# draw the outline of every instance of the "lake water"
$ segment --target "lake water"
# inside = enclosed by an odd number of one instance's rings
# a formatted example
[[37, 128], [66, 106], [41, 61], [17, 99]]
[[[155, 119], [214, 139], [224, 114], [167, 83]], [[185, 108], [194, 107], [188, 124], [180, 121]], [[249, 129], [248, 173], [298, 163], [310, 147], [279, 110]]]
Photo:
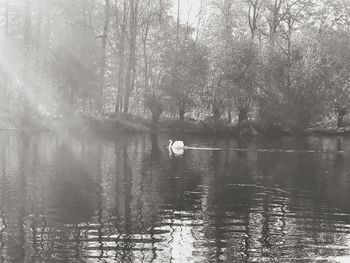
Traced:
[[[185, 150], [182, 156], [170, 156], [167, 148], [168, 135], [120, 135], [113, 139], [100, 139], [89, 137], [58, 136], [51, 134], [22, 134], [15, 132], [0, 132], [0, 262], [350, 262], [350, 138], [334, 137], [320, 137], [240, 140], [224, 138], [183, 136], [186, 145], [196, 147], [216, 147], [222, 150], [197, 149]], [[236, 152], [237, 148], [250, 150]]]

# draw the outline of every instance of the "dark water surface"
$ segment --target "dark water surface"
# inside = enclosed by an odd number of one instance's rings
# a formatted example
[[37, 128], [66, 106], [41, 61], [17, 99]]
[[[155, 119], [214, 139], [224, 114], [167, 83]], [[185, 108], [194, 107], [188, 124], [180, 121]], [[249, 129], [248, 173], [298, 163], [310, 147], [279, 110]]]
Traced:
[[[0, 132], [0, 262], [350, 262], [350, 138], [332, 137], [321, 137], [243, 140], [184, 136], [185, 145], [197, 147], [222, 147], [224, 150], [185, 150], [182, 157], [170, 157], [166, 147], [168, 138], [164, 135], [152, 136], [148, 135], [120, 136], [113, 140], [52, 135], [48, 134], [35, 135], [12, 132]], [[259, 151], [257, 149], [281, 149], [294, 151]], [[232, 148], [248, 148], [252, 151], [233, 151]]]

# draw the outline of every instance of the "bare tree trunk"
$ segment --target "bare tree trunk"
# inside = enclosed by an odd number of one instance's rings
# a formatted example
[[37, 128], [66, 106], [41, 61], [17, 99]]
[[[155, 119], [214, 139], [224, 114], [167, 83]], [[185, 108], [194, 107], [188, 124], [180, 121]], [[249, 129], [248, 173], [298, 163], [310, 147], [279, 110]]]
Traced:
[[231, 17], [231, 13], [230, 10], [232, 6], [232, 4], [229, 0], [225, 0], [224, 3], [224, 9], [225, 27], [225, 47], [226, 53], [229, 48], [230, 48], [232, 40], [232, 26], [230, 21]]
[[232, 119], [231, 110], [229, 106], [227, 110], [228, 116], [227, 114], [228, 120], [229, 125], [232, 121]]
[[260, 12], [263, 2], [264, 1], [256, 0], [248, 0], [248, 18], [249, 26], [251, 33], [251, 38], [253, 42], [255, 40], [258, 22], [258, 18], [259, 18], [261, 12]]
[[123, 112], [128, 114], [129, 110], [129, 101], [132, 90], [133, 92], [135, 82], [136, 66], [136, 42], [137, 26], [138, 6], [139, 0], [130, 0], [130, 30], [129, 53], [128, 67], [127, 71], [126, 82], [124, 96], [124, 107]]
[[179, 38], [179, 34], [180, 18], [180, 0], [178, 0], [177, 7], [177, 19], [176, 34], [176, 53], [178, 50]]
[[[25, 58], [23, 74], [23, 85], [28, 85], [29, 81], [30, 58], [31, 38], [31, 22], [32, 11], [31, 0], [26, 0], [25, 2], [24, 25], [24, 52]], [[31, 123], [30, 104], [29, 98], [27, 97], [25, 93], [22, 92], [21, 97], [21, 102], [23, 107], [23, 111], [20, 117], [20, 122], [21, 126], [26, 126], [30, 124]], [[28, 86], [24, 86], [25, 91], [26, 90]]]
[[123, 15], [121, 27], [121, 34], [118, 53], [119, 60], [118, 71], [118, 75], [117, 94], [115, 112], [118, 113], [116, 112], [122, 111], [123, 106], [123, 102], [122, 91], [125, 90], [125, 80], [124, 78], [125, 72], [124, 68], [125, 64], [125, 48], [126, 28], [126, 22], [127, 16], [126, 18], [127, 10], [127, 0], [124, 0], [123, 9]]
[[204, 7], [203, 6], [203, 0], [200, 0], [200, 5], [198, 15], [198, 20], [197, 27], [196, 31], [195, 42], [198, 42], [200, 30], [201, 26], [202, 18], [203, 15], [202, 15]]
[[24, 37], [25, 55], [27, 59], [28, 59], [30, 51], [31, 39], [31, 17], [32, 8], [31, 4], [31, 0], [26, 0], [25, 3], [25, 12], [24, 31]]
[[102, 38], [101, 53], [100, 69], [99, 76], [99, 84], [98, 107], [100, 112], [104, 111], [103, 110], [104, 101], [104, 92], [105, 78], [106, 58], [106, 48], [108, 35], [110, 18], [110, 4], [109, 0], [105, 0], [105, 14], [103, 32]]
[[[5, 4], [4, 21], [4, 30], [5, 36], [8, 36], [9, 34], [9, 0], [6, 0]], [[4, 95], [7, 95], [8, 88], [10, 80], [8, 75], [4, 70], [2, 73], [0, 69], [0, 78], [3, 77], [3, 86], [1, 85], [1, 89], [4, 87], [2, 91]]]
[[86, 28], [86, 0], [83, 0], [83, 28]]
[[4, 16], [5, 26], [5, 31], [6, 37], [9, 33], [9, 0], [6, 0], [5, 5], [5, 12]]
[[343, 119], [346, 113], [346, 108], [344, 107], [337, 107], [337, 128], [341, 128], [343, 124]]
[[213, 114], [214, 122], [216, 122], [220, 119], [221, 115], [221, 110], [219, 106], [220, 105], [217, 105], [213, 107], [212, 112]]
[[149, 66], [149, 64], [147, 50], [147, 41], [149, 29], [149, 24], [147, 23], [144, 28], [144, 32], [142, 40], [143, 44], [143, 49], [144, 67], [144, 93], [147, 94], [148, 90], [149, 74], [149, 70], [148, 72]]
[[38, 74], [39, 70], [40, 58], [41, 38], [41, 33], [42, 15], [42, 4], [43, 4], [42, 0], [38, 0], [38, 18], [37, 23], [36, 40], [36, 58], [35, 65], [36, 71]]
[[162, 27], [164, 21], [163, 14], [164, 4], [163, 0], [159, 0], [159, 10], [163, 10], [162, 11], [158, 13], [158, 17], [159, 23]]
[[180, 106], [179, 109], [179, 118], [181, 121], [185, 121], [184, 120], [185, 111], [184, 108]]
[[238, 119], [238, 123], [242, 123], [244, 121], [248, 120], [248, 109], [246, 108], [239, 108], [241, 109], [237, 109], [239, 110]]
[[51, 25], [51, 14], [50, 10], [51, 10], [50, 0], [47, 0], [46, 3], [46, 9], [45, 7], [46, 15], [46, 34], [45, 47], [43, 53], [43, 57], [42, 62], [43, 68], [46, 68], [47, 64], [47, 57], [50, 46]]
[[178, 101], [178, 107], [179, 115], [179, 119], [182, 121], [184, 121], [184, 117], [186, 112], [186, 105], [184, 99], [185, 98], [180, 97]]
[[285, 0], [274, 0], [273, 3], [272, 7], [270, 9], [271, 21], [269, 24], [269, 42], [268, 51], [269, 55], [268, 56], [269, 64], [273, 66], [269, 68], [268, 79], [269, 87], [273, 90], [278, 90], [279, 86], [277, 82], [277, 78], [274, 74], [274, 70], [273, 65], [275, 65], [274, 61], [275, 55], [275, 46], [277, 35], [277, 30], [281, 21], [280, 21], [282, 2]]
[[270, 47], [272, 52], [274, 51], [275, 41], [276, 43], [277, 31], [278, 27], [281, 21], [280, 20], [281, 13], [280, 13], [282, 5], [282, 2], [283, 4], [284, 0], [275, 0], [271, 12], [272, 20], [270, 24], [270, 40], [269, 38], [270, 43]]
[[288, 90], [291, 86], [291, 70], [292, 62], [291, 51], [292, 45], [291, 47], [292, 39], [292, 28], [291, 19], [289, 15], [287, 22], [288, 21], [287, 25], [288, 23], [287, 41], [287, 53], [288, 65], [287, 80]]
[[94, 8], [94, 0], [90, 0], [89, 3], [89, 8], [88, 12], [89, 20], [89, 27], [91, 30], [92, 26], [92, 16]]

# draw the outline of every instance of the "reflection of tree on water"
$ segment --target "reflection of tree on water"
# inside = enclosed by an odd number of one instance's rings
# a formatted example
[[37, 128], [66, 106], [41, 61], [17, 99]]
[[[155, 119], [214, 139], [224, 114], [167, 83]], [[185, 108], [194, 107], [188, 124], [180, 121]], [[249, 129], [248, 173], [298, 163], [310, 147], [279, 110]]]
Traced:
[[[95, 203], [95, 192], [94, 190], [96, 185], [93, 181], [92, 174], [94, 163], [85, 164], [82, 159], [87, 157], [86, 153], [88, 150], [83, 144], [81, 148], [74, 140], [70, 139], [68, 141], [64, 139], [57, 142], [55, 146], [53, 158], [53, 167], [55, 167], [54, 173], [46, 183], [47, 193], [46, 207], [48, 207], [44, 215], [41, 219], [42, 221], [41, 226], [37, 226], [41, 237], [44, 230], [44, 240], [41, 239], [41, 243], [46, 245], [41, 250], [41, 257], [53, 257], [59, 260], [67, 260], [71, 257], [80, 257], [80, 249], [82, 245], [82, 239], [89, 237], [88, 232], [92, 229], [90, 225], [82, 222], [87, 222], [93, 218]], [[79, 148], [81, 149], [81, 154], [78, 154]]]
[[88, 220], [92, 217], [94, 209], [93, 205], [94, 203], [94, 189], [96, 185], [90, 176], [92, 176], [88, 169], [92, 167], [85, 167], [72, 152], [70, 148], [67, 144], [63, 143], [58, 147], [55, 159], [56, 164], [59, 169], [57, 170], [58, 174], [54, 177], [50, 183], [49, 199], [53, 209], [54, 209], [58, 212], [58, 216], [63, 223], [77, 223]]
[[97, 152], [94, 159], [96, 163], [96, 169], [95, 174], [97, 181], [98, 185], [96, 186], [98, 190], [97, 191], [97, 223], [97, 227], [98, 241], [99, 245], [98, 247], [100, 252], [98, 256], [99, 259], [102, 259], [104, 257], [103, 236], [104, 223], [103, 220], [103, 212], [104, 212], [102, 200], [103, 186], [103, 179], [101, 173], [101, 148], [99, 144], [98, 147]]
[[[169, 159], [165, 148], [159, 148], [157, 137], [132, 137], [124, 136], [114, 142], [82, 139], [52, 140], [26, 138], [12, 140], [18, 147], [9, 144], [8, 140], [0, 143], [0, 169], [2, 181], [0, 187], [0, 226], [5, 226], [0, 235], [0, 252], [5, 260], [11, 257], [48, 261], [52, 260], [65, 261], [74, 258], [84, 261], [111, 258], [117, 261], [135, 261], [142, 258], [145, 262], [179, 261], [195, 257], [203, 261], [252, 261], [260, 257], [267, 261], [277, 258], [283, 258], [286, 252], [300, 258], [308, 254], [327, 255], [346, 253], [341, 248], [331, 251], [326, 247], [311, 246], [321, 240], [326, 244], [344, 244], [347, 236], [342, 228], [349, 222], [345, 215], [331, 215], [345, 188], [349, 186], [349, 181], [343, 181], [344, 187], [330, 178], [343, 178], [350, 166], [335, 156], [328, 156], [325, 164], [323, 155], [263, 153], [249, 152], [240, 153], [227, 151], [187, 151], [182, 159]], [[23, 243], [25, 248], [19, 256], [19, 252]], [[327, 169], [329, 174], [321, 173]], [[330, 199], [332, 192], [335, 200]], [[300, 251], [300, 245], [306, 248]]]
[[[223, 256], [223, 252], [222, 250], [225, 246], [226, 245], [221, 242], [226, 238], [224, 238], [225, 230], [219, 227], [224, 224], [225, 214], [225, 209], [223, 206], [224, 200], [218, 200], [216, 199], [226, 198], [224, 197], [218, 196], [221, 191], [218, 191], [218, 195], [215, 196], [216, 201], [217, 205], [215, 208], [214, 221], [214, 225], [215, 231], [214, 236], [216, 244], [216, 248], [215, 257], [218, 262], [220, 261], [222, 254]], [[210, 165], [212, 172], [210, 175], [217, 179], [223, 175], [222, 173], [223, 171], [221, 166], [221, 169], [218, 168], [223, 164], [220, 161], [222, 153], [223, 152], [213, 151], [211, 159]], [[222, 185], [216, 185], [215, 184], [214, 189], [219, 189], [223, 186]], [[220, 184], [221, 179], [215, 181], [219, 183]]]
[[[150, 137], [151, 143], [151, 150], [149, 155], [146, 151], [143, 157], [143, 160], [141, 170], [142, 176], [141, 189], [142, 195], [139, 196], [139, 202], [144, 206], [148, 206], [147, 210], [152, 211], [150, 214], [148, 219], [144, 217], [144, 213], [139, 213], [143, 215], [139, 217], [140, 223], [142, 222], [143, 228], [145, 231], [149, 226], [149, 234], [151, 246], [151, 252], [150, 263], [157, 259], [157, 250], [156, 246], [158, 242], [156, 236], [157, 234], [155, 230], [156, 224], [159, 220], [160, 216], [159, 214], [160, 210], [155, 204], [160, 202], [160, 197], [157, 193], [156, 189], [157, 189], [158, 182], [157, 178], [159, 178], [162, 174], [159, 168], [159, 165], [161, 157], [161, 152], [159, 148], [158, 133], [151, 133]], [[142, 211], [140, 208], [140, 212]]]
[[126, 260], [127, 258], [130, 262], [131, 260], [130, 250], [132, 245], [131, 238], [131, 225], [132, 221], [131, 212], [131, 204], [133, 197], [131, 192], [132, 184], [132, 175], [131, 168], [129, 163], [129, 159], [126, 144], [124, 144], [122, 148], [123, 154], [123, 177], [124, 199], [124, 222], [123, 226], [125, 238], [123, 240], [124, 243], [122, 260]]
[[[250, 203], [249, 196], [238, 187], [234, 187], [241, 180], [249, 180], [249, 175], [251, 167], [246, 166], [248, 157], [250, 153], [228, 152], [213, 152], [211, 158], [209, 169], [210, 173], [206, 176], [213, 179], [207, 182], [211, 190], [208, 197], [208, 212], [211, 212], [213, 219], [213, 227], [206, 229], [210, 238], [216, 240], [216, 256], [217, 260], [222, 260], [226, 258], [232, 260], [242, 257], [238, 252], [244, 250], [244, 255], [248, 260], [250, 241], [249, 224], [243, 224], [239, 221], [248, 221]], [[229, 240], [224, 243], [221, 240]], [[210, 229], [214, 227], [214, 232]], [[239, 204], [245, 204], [243, 207]]]
[[[19, 173], [19, 200], [18, 198], [19, 205], [19, 209], [18, 214], [17, 223], [19, 227], [19, 247], [18, 260], [21, 261], [25, 259], [25, 237], [26, 235], [24, 227], [25, 227], [25, 214], [26, 198], [27, 182], [28, 178], [26, 178], [29, 172], [31, 172], [30, 166], [29, 161], [30, 163], [30, 159], [29, 146], [29, 139], [24, 132], [21, 136], [21, 143], [23, 148], [20, 150], [19, 163], [20, 170]], [[36, 153], [31, 153], [34, 154]]]
[[[119, 244], [119, 241], [122, 235], [122, 229], [120, 225], [121, 223], [121, 216], [119, 210], [118, 203], [119, 199], [117, 194], [115, 194], [115, 206], [112, 213], [115, 214], [115, 219], [114, 225], [117, 231], [117, 235], [115, 243], [116, 248], [116, 259], [118, 255]], [[119, 151], [119, 146], [118, 141], [116, 141], [114, 146], [115, 162], [115, 191], [116, 193], [120, 191], [120, 182], [118, 178], [120, 172], [118, 168], [120, 168], [120, 164], [119, 164], [118, 160], [121, 160], [120, 156], [118, 155]]]
[[157, 133], [151, 133], [150, 137], [151, 141], [151, 160], [159, 160], [160, 156], [160, 151], [159, 146], [158, 137]]
[[[7, 153], [6, 153], [8, 149], [6, 145], [1, 140], [0, 143], [0, 165], [1, 169], [0, 170], [1, 174], [0, 193], [0, 214], [1, 218], [0, 241], [0, 261], [3, 262], [5, 261], [4, 255], [5, 243], [5, 237], [6, 231], [8, 227], [6, 213], [6, 205], [5, 200], [7, 199], [8, 193], [4, 192], [9, 189], [8, 184], [6, 173], [7, 172], [6, 159]], [[9, 138], [6, 136], [7, 142]]]
[[[149, 255], [146, 255], [146, 251], [149, 251], [148, 245], [155, 242], [155, 240], [152, 241], [151, 230], [153, 226], [152, 219], [157, 210], [152, 210], [153, 202], [158, 203], [156, 198], [153, 197], [157, 192], [153, 183], [153, 172], [158, 169], [154, 168], [152, 160], [149, 166], [142, 166], [146, 163], [149, 163], [149, 158], [156, 158], [155, 155], [149, 157], [147, 153], [143, 153], [144, 147], [148, 148], [147, 141], [141, 140], [129, 142], [127, 138], [115, 142], [116, 178], [115, 186], [116, 188], [116, 195], [115, 224], [117, 228], [116, 252], [115, 257], [121, 260], [131, 260], [137, 258], [149, 258]], [[152, 154], [157, 154], [155, 150]]]
[[[274, 241], [273, 237], [283, 235], [286, 227], [286, 199], [279, 191], [274, 182], [269, 180], [269, 174], [277, 167], [268, 162], [266, 164], [266, 168], [271, 168], [271, 171], [261, 169], [260, 165], [265, 164], [257, 157], [265, 155], [253, 152], [225, 152], [223, 157], [213, 153], [211, 170], [216, 179], [212, 181], [216, 183], [209, 188], [214, 190], [209, 193], [209, 210], [214, 210], [214, 215], [221, 219], [215, 219], [215, 225], [221, 226], [218, 231], [215, 231], [218, 238], [229, 239], [228, 243], [222, 245], [227, 248], [225, 254], [225, 258], [233, 261], [238, 258], [249, 260], [256, 257], [255, 255], [261, 252], [265, 257], [273, 259], [276, 256], [273, 251]], [[277, 212], [276, 202], [280, 205]], [[212, 238], [217, 238], [213, 234]]]

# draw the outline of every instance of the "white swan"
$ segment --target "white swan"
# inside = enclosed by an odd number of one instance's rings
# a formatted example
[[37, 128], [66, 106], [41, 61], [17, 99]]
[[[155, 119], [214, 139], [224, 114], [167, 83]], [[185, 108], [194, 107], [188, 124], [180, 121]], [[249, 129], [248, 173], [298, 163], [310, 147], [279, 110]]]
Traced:
[[172, 142], [172, 140], [169, 140], [169, 143], [168, 148], [171, 149], [169, 148], [174, 149], [180, 149], [184, 147], [184, 145], [183, 141], [176, 141]]

